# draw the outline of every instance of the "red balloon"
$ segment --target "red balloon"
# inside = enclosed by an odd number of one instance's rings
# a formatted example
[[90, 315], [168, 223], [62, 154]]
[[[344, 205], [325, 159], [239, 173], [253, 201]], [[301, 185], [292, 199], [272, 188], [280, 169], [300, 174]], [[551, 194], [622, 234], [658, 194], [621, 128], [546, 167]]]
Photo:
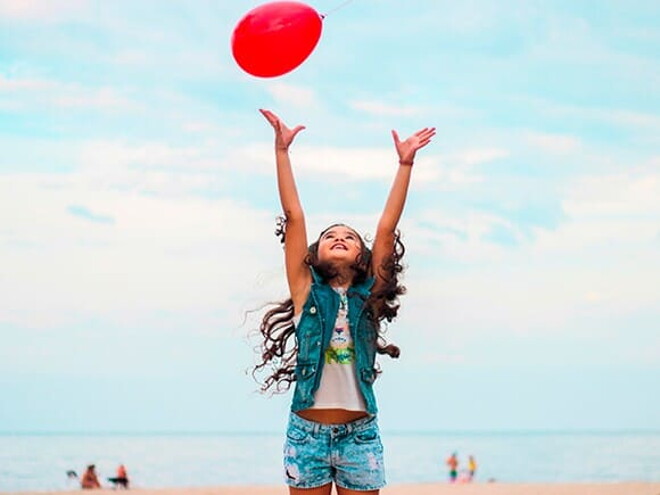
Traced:
[[322, 17], [312, 8], [302, 3], [290, 1], [278, 1], [261, 5], [247, 13], [238, 23], [234, 30], [231, 43], [233, 56], [240, 67], [250, 74], [260, 77], [274, 77], [287, 73], [299, 66], [312, 53], [320, 38], [322, 27]]

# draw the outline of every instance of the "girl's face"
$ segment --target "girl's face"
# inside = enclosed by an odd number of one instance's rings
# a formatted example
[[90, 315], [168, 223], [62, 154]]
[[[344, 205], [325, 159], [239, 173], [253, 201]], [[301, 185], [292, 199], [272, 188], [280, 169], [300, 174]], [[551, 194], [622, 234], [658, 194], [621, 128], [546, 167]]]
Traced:
[[342, 225], [335, 225], [326, 230], [321, 236], [318, 242], [318, 259], [321, 261], [329, 261], [349, 265], [354, 263], [362, 251], [362, 242], [360, 237], [352, 228]]

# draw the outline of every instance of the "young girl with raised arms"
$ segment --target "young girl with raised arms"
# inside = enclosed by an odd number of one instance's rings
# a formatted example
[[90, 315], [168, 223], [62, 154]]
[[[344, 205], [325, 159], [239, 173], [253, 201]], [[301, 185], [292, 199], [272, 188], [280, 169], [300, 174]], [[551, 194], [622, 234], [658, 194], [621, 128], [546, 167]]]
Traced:
[[338, 495], [361, 494], [377, 494], [385, 484], [382, 446], [377, 421], [377, 408], [372, 385], [378, 373], [375, 360], [377, 353], [398, 357], [400, 349], [385, 342], [381, 329], [382, 320], [392, 321], [398, 310], [398, 298], [404, 291], [398, 280], [404, 248], [399, 238], [397, 226], [404, 207], [416, 152], [428, 144], [435, 134], [435, 128], [424, 128], [402, 141], [395, 130], [392, 134], [398, 158], [398, 168], [370, 250], [355, 229], [343, 224], [334, 224], [325, 229], [314, 243], [308, 245], [304, 213], [298, 195], [288, 151], [295, 137], [304, 127], [289, 128], [271, 111], [259, 110], [274, 129], [278, 190], [284, 214], [278, 232], [284, 242], [285, 264], [290, 298], [270, 310], [264, 315], [260, 328], [263, 339], [261, 350], [262, 362], [255, 367], [255, 372], [270, 372], [263, 382], [261, 390], [285, 391], [295, 382], [284, 450], [284, 475], [291, 494], [329, 495], [334, 482]]

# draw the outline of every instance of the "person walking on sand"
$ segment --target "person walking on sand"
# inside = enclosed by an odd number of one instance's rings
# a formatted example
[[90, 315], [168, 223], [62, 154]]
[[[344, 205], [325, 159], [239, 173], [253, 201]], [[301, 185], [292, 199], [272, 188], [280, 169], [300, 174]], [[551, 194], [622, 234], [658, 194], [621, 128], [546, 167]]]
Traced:
[[458, 462], [457, 452], [453, 452], [446, 460], [446, 464], [449, 468], [449, 479], [450, 483], [455, 483], [457, 479], [459, 460]]
[[[392, 321], [398, 310], [398, 297], [405, 291], [398, 281], [404, 249], [397, 228], [404, 207], [416, 152], [430, 143], [435, 133], [435, 128], [424, 128], [403, 141], [392, 131], [398, 162], [395, 178], [379, 222], [371, 250], [354, 229], [342, 223], [335, 223], [326, 228], [312, 244], [308, 244], [305, 218], [298, 194], [288, 151], [303, 125], [290, 129], [271, 111], [259, 110], [274, 129], [276, 170], [280, 201], [284, 214], [277, 232], [283, 241], [286, 273], [290, 297], [265, 313], [259, 329], [262, 338], [261, 363], [255, 366], [253, 374], [265, 371], [270, 374], [262, 381], [262, 390], [286, 391], [295, 382], [284, 448], [284, 476], [291, 495], [330, 495], [334, 482], [338, 495], [363, 494], [376, 495], [385, 484], [382, 446], [377, 419], [377, 406], [372, 384], [378, 375], [375, 359], [377, 353], [398, 357], [400, 349], [392, 344], [386, 344], [380, 328], [383, 320]], [[333, 198], [342, 205], [346, 198]]]
[[91, 464], [92, 465], [88, 465], [80, 481], [82, 489], [100, 489], [101, 487], [98, 477], [95, 470], [95, 465]]
[[468, 459], [468, 463], [469, 481], [473, 481], [477, 468], [477, 464], [475, 459], [473, 455], [470, 455]]

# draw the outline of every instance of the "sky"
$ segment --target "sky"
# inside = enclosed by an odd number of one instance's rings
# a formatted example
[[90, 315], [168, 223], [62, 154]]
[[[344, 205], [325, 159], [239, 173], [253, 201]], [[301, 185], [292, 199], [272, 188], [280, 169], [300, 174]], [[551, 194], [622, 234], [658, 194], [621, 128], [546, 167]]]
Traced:
[[272, 130], [257, 109], [270, 108], [290, 125], [305, 124], [290, 152], [311, 237], [338, 220], [370, 237], [398, 165], [390, 131], [406, 136], [427, 125], [438, 128], [436, 139], [418, 154], [401, 227], [406, 248], [403, 305], [386, 336], [403, 349], [400, 360], [380, 359], [383, 372], [376, 385], [383, 431], [660, 430], [660, 6], [655, 1], [381, 0], [317, 0], [308, 4], [325, 16], [320, 44], [299, 68], [278, 78], [257, 78], [242, 71], [231, 56], [230, 39], [237, 22], [260, 2], [243, 0], [179, 1], [0, 0], [0, 432], [274, 432], [283, 430], [291, 395], [260, 395], [248, 369], [256, 363], [254, 332], [264, 304], [287, 298], [282, 250], [273, 230], [280, 208], [276, 189]]

